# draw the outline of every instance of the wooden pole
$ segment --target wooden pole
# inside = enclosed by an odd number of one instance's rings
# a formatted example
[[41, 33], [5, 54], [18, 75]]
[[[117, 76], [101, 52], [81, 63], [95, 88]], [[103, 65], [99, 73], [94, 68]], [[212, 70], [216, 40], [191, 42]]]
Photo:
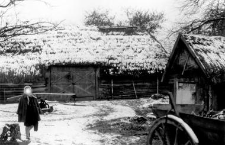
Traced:
[[135, 94], [136, 99], [138, 99], [138, 96], [137, 95], [135, 85], [133, 80], [132, 82]]
[[207, 102], [207, 111], [211, 110], [212, 108], [212, 89], [210, 84], [209, 86], [209, 91], [207, 97], [208, 95]]
[[111, 97], [113, 100], [113, 79], [111, 79]]
[[99, 69], [101, 68], [96, 68], [95, 71], [95, 98], [93, 99], [95, 99], [99, 98], [100, 100], [99, 91], [99, 82], [100, 84], [99, 79]]
[[158, 72], [158, 68], [156, 74], [157, 72], [157, 94], [159, 94], [159, 85]]
[[4, 96], [3, 100], [4, 98], [4, 104], [6, 102], [5, 93], [5, 87], [4, 89]]
[[188, 64], [189, 57], [190, 56], [188, 56], [185, 62], [185, 64], [182, 71], [182, 75], [183, 75], [186, 68], [187, 62]]
[[157, 94], [159, 94], [159, 84], [158, 73], [157, 76]]
[[49, 87], [48, 90], [50, 94], [51, 92], [51, 74], [52, 76], [51, 72], [52, 74], [51, 67], [50, 65], [49, 70], [50, 68], [49, 73], [50, 73], [49, 76], [49, 81], [48, 79], [49, 83], [48, 81], [49, 86], [47, 87]]

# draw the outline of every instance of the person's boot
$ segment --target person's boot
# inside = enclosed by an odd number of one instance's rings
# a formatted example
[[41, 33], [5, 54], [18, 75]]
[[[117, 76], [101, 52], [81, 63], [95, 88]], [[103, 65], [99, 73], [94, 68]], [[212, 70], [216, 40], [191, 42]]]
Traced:
[[27, 138], [27, 140], [30, 140], [30, 132]]
[[30, 127], [26, 127], [25, 132], [26, 130], [26, 141], [30, 141]]

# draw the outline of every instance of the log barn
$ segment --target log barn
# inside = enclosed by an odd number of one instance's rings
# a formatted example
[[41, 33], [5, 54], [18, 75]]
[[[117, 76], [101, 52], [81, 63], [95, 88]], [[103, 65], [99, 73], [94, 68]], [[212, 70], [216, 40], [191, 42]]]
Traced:
[[174, 95], [177, 104], [185, 105], [186, 104], [197, 104], [199, 105], [204, 104], [204, 110], [220, 110], [225, 108], [225, 45], [225, 37], [217, 36], [211, 36], [179, 34], [174, 46], [173, 50], [168, 61], [165, 71], [162, 78], [162, 81], [167, 82], [171, 86], [170, 88]]
[[60, 27], [55, 30], [50, 31], [44, 34], [40, 34], [29, 36], [21, 36], [10, 39], [4, 42], [0, 43], [0, 76], [1, 96], [8, 97], [21, 93], [22, 86], [27, 85], [33, 86], [35, 92], [64, 93], [76, 93], [77, 97], [96, 99], [113, 97], [111, 98], [135, 97], [144, 96], [156, 91], [156, 84], [157, 80], [161, 75], [167, 60], [166, 54], [158, 43], [147, 35], [135, 33], [127, 34], [121, 30], [117, 27], [116, 31], [111, 30], [105, 33], [94, 27], [84, 27], [69, 26], [65, 27]]

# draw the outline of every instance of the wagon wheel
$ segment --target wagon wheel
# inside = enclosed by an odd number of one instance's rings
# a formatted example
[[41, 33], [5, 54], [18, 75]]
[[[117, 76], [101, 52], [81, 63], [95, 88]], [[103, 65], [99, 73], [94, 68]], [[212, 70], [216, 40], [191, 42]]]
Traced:
[[149, 133], [147, 141], [147, 145], [198, 145], [198, 139], [192, 129], [181, 119], [173, 115], [169, 115], [164, 117], [163, 117], [156, 120], [153, 124], [149, 131]]

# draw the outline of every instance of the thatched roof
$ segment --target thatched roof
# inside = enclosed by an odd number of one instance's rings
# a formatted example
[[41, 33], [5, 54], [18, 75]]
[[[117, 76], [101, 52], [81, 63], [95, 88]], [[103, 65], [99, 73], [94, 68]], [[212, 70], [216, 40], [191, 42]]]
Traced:
[[[221, 78], [225, 78], [225, 37], [219, 36], [210, 36], [198, 35], [180, 34], [177, 39], [177, 41], [175, 44], [173, 52], [171, 54], [170, 59], [170, 61], [175, 53], [176, 49], [180, 49], [176, 46], [181, 40], [184, 43], [187, 49], [193, 57], [195, 60], [197, 64], [202, 70], [206, 76], [208, 78], [212, 81], [215, 82], [219, 80], [221, 82]], [[168, 67], [170, 66], [169, 63], [173, 63], [169, 61], [166, 69], [170, 69]]]
[[225, 70], [225, 37], [219, 36], [211, 36], [193, 35], [182, 35], [189, 46], [193, 51], [195, 55], [198, 59], [205, 71], [206, 71], [209, 73], [216, 72], [221, 70]]
[[97, 28], [89, 28], [67, 27], [65, 28], [61, 28], [47, 33], [30, 36], [22, 36], [11, 39], [5, 42], [0, 43], [0, 71], [3, 73], [12, 73], [18, 75], [36, 75], [40, 73], [40, 66], [47, 67], [51, 65], [82, 64], [107, 65], [117, 67], [121, 72], [124, 70], [149, 70], [150, 73], [155, 72], [156, 69], [163, 70], [166, 63], [166, 56], [159, 44], [146, 35], [106, 35], [98, 31]]

